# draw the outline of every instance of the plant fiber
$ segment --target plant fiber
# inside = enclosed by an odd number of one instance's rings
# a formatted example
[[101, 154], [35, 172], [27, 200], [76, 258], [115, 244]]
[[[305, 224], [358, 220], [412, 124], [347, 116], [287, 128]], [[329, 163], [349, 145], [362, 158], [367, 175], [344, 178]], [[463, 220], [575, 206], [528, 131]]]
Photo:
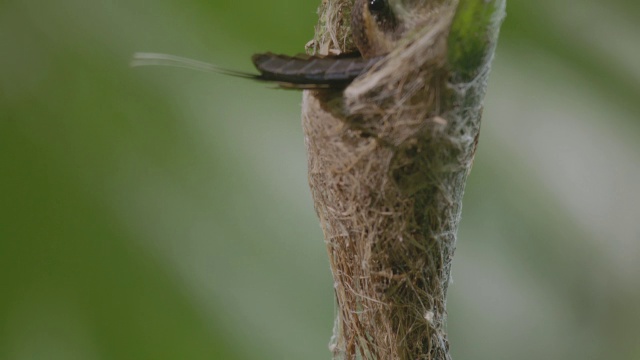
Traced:
[[[446, 327], [446, 299], [466, 178], [471, 168], [479, 134], [482, 106], [494, 43], [476, 75], [470, 82], [454, 83], [455, 76], [448, 65], [448, 37], [458, 1], [440, 2], [437, 17], [431, 17], [408, 36], [402, 39], [391, 53], [343, 91], [304, 91], [302, 120], [308, 156], [309, 183], [327, 247], [338, 309], [334, 332], [330, 346], [334, 359], [353, 360], [357, 359], [382, 360], [450, 359]], [[345, 40], [349, 32], [344, 15], [353, 4], [348, 0], [324, 0], [314, 45], [324, 53], [350, 51], [352, 44]]]

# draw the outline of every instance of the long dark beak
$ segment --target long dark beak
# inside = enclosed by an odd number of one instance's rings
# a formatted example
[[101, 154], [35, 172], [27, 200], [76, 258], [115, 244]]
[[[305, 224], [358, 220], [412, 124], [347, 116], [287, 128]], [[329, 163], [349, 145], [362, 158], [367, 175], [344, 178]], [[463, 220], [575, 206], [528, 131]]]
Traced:
[[254, 74], [226, 69], [212, 64], [173, 55], [154, 53], [135, 53], [131, 62], [131, 66], [167, 66], [187, 68], [195, 70], [219, 73], [232, 76], [273, 83], [284, 89], [342, 89], [349, 85], [353, 80], [373, 66], [381, 58], [364, 59], [358, 53], [328, 57], [301, 55], [291, 56], [268, 53], [256, 54], [252, 56], [253, 63], [260, 74]]
[[326, 88], [341, 89], [346, 87], [357, 77], [373, 66], [381, 58], [365, 59], [357, 54], [326, 57], [300, 55], [294, 56], [280, 55], [269, 53], [255, 54], [252, 58], [253, 63], [260, 73], [256, 80], [275, 82], [281, 87], [291, 89], [317, 89]]

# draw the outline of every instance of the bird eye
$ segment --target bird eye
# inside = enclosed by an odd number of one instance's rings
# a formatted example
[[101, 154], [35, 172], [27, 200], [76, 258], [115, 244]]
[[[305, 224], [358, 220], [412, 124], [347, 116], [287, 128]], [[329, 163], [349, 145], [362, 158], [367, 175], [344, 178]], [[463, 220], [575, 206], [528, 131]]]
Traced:
[[387, 7], [387, 0], [369, 0], [369, 9], [372, 13], [385, 11]]

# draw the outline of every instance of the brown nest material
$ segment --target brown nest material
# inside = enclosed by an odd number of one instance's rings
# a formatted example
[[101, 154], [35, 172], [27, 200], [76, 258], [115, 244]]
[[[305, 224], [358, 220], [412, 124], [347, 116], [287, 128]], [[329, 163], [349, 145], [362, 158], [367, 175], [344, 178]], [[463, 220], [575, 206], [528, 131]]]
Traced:
[[[429, 26], [422, 27], [364, 76], [360, 77], [344, 91], [305, 91], [303, 99], [303, 125], [308, 153], [309, 179], [316, 210], [324, 233], [333, 277], [338, 310], [331, 346], [335, 359], [405, 360], [426, 359], [449, 359], [446, 325], [447, 312], [445, 304], [465, 182], [471, 168], [479, 133], [481, 112], [490, 59], [471, 82], [455, 83], [447, 66], [447, 40], [457, 2], [447, 0]], [[323, 53], [350, 50], [348, 19], [352, 1], [346, 0], [324, 0], [314, 45]]]

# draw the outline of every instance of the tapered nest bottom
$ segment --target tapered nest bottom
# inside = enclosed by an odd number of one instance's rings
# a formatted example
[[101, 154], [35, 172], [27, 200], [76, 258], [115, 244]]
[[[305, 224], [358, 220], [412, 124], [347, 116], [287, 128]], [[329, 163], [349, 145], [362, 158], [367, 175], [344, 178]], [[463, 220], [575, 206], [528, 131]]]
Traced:
[[450, 359], [446, 328], [446, 298], [465, 183], [473, 161], [479, 133], [482, 104], [489, 68], [488, 64], [471, 83], [453, 84], [447, 65], [447, 37], [455, 7], [451, 8], [414, 35], [414, 39], [404, 43], [343, 91], [304, 91], [302, 121], [308, 155], [309, 182], [316, 210], [323, 230], [333, 278], [338, 311], [334, 332], [330, 346], [335, 359], [398, 360], [439, 360]]

